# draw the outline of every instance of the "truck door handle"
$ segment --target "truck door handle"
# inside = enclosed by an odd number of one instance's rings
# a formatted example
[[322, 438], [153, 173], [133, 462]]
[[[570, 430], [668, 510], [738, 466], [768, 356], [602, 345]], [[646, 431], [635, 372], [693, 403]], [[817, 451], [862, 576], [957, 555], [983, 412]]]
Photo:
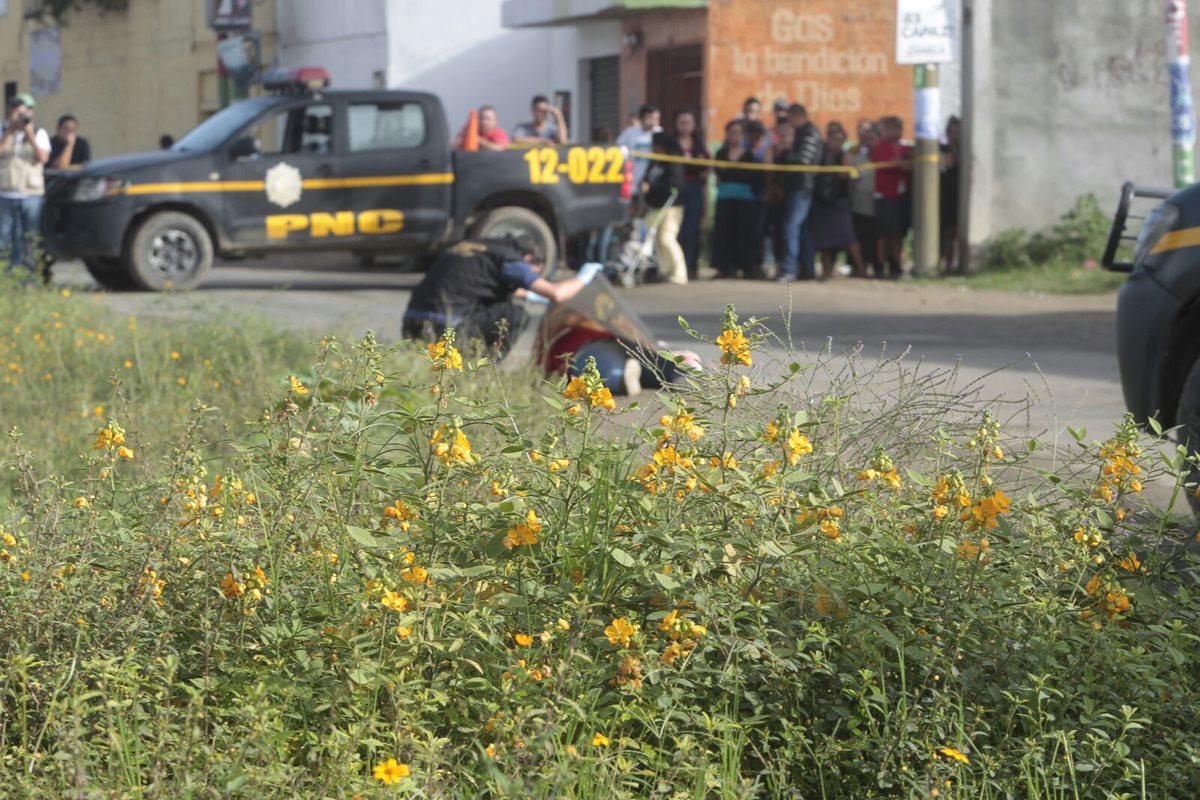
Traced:
[[324, 176], [328, 176], [332, 175], [334, 171], [332, 165], [328, 164], [321, 164], [316, 168], [316, 172], [320, 175]]

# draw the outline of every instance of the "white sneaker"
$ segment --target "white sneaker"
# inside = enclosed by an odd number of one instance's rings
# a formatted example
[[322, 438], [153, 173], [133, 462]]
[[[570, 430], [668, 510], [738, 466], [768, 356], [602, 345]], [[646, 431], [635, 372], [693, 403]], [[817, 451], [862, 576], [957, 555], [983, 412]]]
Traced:
[[642, 391], [642, 387], [641, 380], [643, 368], [641, 363], [636, 359], [630, 359], [626, 360], [623, 372], [623, 382], [626, 396], [638, 396]]

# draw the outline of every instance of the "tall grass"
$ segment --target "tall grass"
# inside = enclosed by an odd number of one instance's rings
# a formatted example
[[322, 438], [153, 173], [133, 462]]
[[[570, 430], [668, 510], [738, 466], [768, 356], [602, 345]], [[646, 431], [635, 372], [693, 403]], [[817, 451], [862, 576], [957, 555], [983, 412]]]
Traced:
[[[1049, 797], [1082, 798], [1192, 796], [1200, 786], [1194, 707], [1197, 701], [1195, 563], [1181, 542], [1195, 532], [1138, 504], [1140, 484], [1153, 478], [1184, 482], [1181, 455], [1155, 463], [1139, 433], [1123, 422], [1105, 442], [1080, 442], [1054, 460], [1019, 431], [1016, 415], [988, 412], [953, 373], [922, 374], [849, 355], [831, 376], [832, 362], [767, 350], [764, 330], [729, 314], [719, 333], [726, 360], [660, 397], [661, 411], [612, 404], [592, 374], [566, 385], [541, 385], [478, 361], [457, 369], [450, 343], [430, 351], [326, 340], [311, 351], [258, 328], [259, 352], [231, 325], [207, 348], [194, 329], [120, 331], [109, 357], [72, 362], [66, 347], [21, 344], [26, 377], [56, 368], [61, 393], [115, 409], [65, 420], [61, 438], [31, 401], [5, 423], [28, 431], [0, 455], [11, 495], [0, 521], [10, 541], [0, 568], [0, 795], [54, 797], [426, 796], [431, 797]], [[90, 300], [32, 293], [4, 301], [24, 331], [94, 327]], [[147, 382], [89, 383], [130, 351], [146, 362]], [[188, 385], [202, 390], [184, 401], [176, 375], [190, 349]]]

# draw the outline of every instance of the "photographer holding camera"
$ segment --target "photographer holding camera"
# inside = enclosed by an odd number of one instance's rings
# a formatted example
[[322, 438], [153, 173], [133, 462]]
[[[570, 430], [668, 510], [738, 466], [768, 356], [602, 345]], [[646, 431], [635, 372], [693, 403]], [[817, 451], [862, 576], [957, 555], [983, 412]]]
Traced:
[[49, 159], [51, 148], [50, 138], [45, 130], [33, 125], [35, 101], [28, 93], [18, 93], [9, 100], [3, 131], [0, 135], [0, 264], [9, 269], [20, 266], [35, 274], [37, 262], [35, 248], [44, 193], [44, 166]]

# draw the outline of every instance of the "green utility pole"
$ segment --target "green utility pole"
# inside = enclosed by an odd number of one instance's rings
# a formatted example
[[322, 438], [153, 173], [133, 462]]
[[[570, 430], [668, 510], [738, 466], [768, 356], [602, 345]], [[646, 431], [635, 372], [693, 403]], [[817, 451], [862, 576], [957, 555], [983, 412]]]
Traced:
[[940, 120], [940, 87], [938, 66], [933, 64], [914, 66], [916, 105], [916, 145], [913, 157], [914, 274], [921, 277], [937, 275], [940, 259], [939, 205], [940, 167], [938, 128]]

